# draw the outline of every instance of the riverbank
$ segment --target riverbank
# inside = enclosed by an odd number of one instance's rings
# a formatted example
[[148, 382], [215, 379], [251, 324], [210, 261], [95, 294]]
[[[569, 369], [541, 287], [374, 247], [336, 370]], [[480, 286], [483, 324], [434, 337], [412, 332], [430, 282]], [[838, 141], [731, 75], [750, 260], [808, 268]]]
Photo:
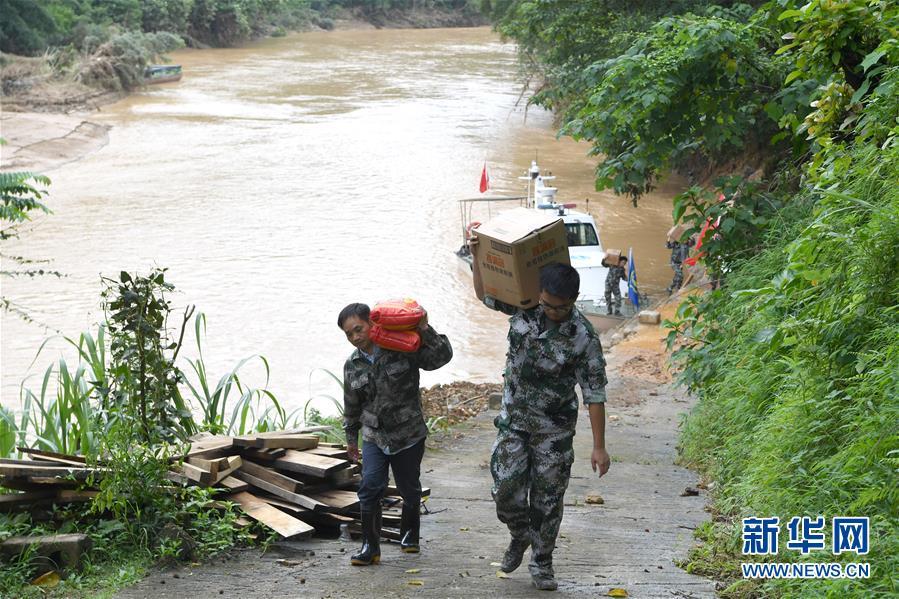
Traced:
[[[707, 519], [705, 491], [699, 488], [696, 474], [675, 464], [679, 414], [689, 409], [693, 400], [673, 388], [665, 367], [664, 330], [656, 326], [638, 325], [624, 330], [625, 339], [608, 350], [609, 392], [607, 442], [613, 462], [609, 474], [599, 480], [589, 466], [589, 418], [581, 413], [575, 443], [576, 454], [555, 561], [560, 595], [575, 597], [605, 596], [613, 588], [624, 588], [630, 597], [714, 597], [715, 583], [680, 570], [676, 564], [693, 544], [692, 531]], [[424, 484], [432, 488], [428, 515], [423, 517], [423, 552], [418, 555], [403, 555], [393, 543], [384, 545], [379, 567], [352, 568], [347, 557], [358, 543], [329, 539], [276, 543], [267, 552], [251, 549], [234, 551], [211, 563], [159, 571], [115, 596], [125, 599], [149, 597], [284, 597], [297, 595], [355, 597], [380, 596], [477, 597], [522, 597], [535, 595], [526, 566], [505, 577], [497, 577], [497, 565], [507, 540], [507, 531], [496, 519], [490, 489], [488, 462], [495, 431], [491, 421], [497, 413], [489, 409], [445, 435], [432, 435], [422, 468]], [[677, 305], [663, 306], [663, 317], [671, 317]], [[587, 503], [587, 496], [600, 495], [603, 503]]]
[[[54, 64], [56, 51], [49, 50], [42, 56], [30, 57], [4, 53], [0, 55], [0, 77], [2, 88], [1, 96], [4, 112], [65, 113], [92, 111], [129, 95], [129, 91], [112, 91], [83, 84], [75, 77], [62, 75]], [[423, 29], [477, 27], [489, 25], [489, 20], [480, 13], [433, 8], [425, 9], [412, 8], [407, 10], [393, 9], [366, 10], [361, 8], [346, 8], [332, 7], [327, 16], [315, 13], [304, 26], [297, 27], [294, 32], [315, 31], [346, 31], [372, 29]], [[255, 39], [271, 36], [285, 36], [285, 30], [271, 26]], [[187, 38], [188, 46], [209, 48], [195, 40]]]
[[72, 115], [30, 112], [4, 112], [0, 117], [0, 125], [6, 144], [0, 150], [0, 171], [29, 171], [45, 173], [68, 163], [76, 161], [89, 154], [98, 150], [107, 144], [109, 127], [86, 119], [84, 115]]

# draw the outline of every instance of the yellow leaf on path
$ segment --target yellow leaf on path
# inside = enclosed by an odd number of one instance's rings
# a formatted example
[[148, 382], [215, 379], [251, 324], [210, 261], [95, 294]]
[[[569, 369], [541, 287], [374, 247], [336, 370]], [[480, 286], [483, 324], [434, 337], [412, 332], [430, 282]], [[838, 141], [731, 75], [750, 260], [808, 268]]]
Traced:
[[416, 580], [411, 580], [407, 581], [407, 584], [413, 586], [422, 586], [424, 585], [424, 581], [415, 579]]
[[493, 567], [497, 567], [501, 566], [501, 563], [499, 562], [492, 562], [489, 564]]
[[463, 532], [467, 532], [471, 529], [468, 527], [461, 527], [459, 530]]
[[589, 504], [600, 505], [604, 504], [604, 499], [600, 495], [596, 494], [588, 494], [585, 499], [585, 503]]
[[46, 587], [50, 588], [58, 586], [61, 580], [57, 571], [50, 571], [32, 580], [31, 585]]
[[498, 570], [496, 573], [496, 577], [499, 578], [504, 579], [508, 579], [509, 577], [507, 573], [500, 571], [502, 570]]
[[629, 596], [627, 591], [622, 588], [613, 588], [608, 592], [608, 596], [613, 597], [625, 598]]
[[404, 572], [408, 574], [412, 574], [419, 573], [421, 570], [418, 568], [412, 568], [414, 569], [409, 569]]

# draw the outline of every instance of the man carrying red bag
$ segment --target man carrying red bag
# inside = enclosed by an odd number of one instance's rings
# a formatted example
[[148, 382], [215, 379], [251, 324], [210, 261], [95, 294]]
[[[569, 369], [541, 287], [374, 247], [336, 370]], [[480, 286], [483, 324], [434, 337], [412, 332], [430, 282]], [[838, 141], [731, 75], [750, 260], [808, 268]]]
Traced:
[[[420, 391], [420, 370], [435, 370], [448, 363], [454, 354], [446, 336], [438, 334], [428, 323], [427, 313], [415, 303], [421, 314], [410, 323], [402, 318], [401, 331], [387, 330], [376, 336], [386, 347], [378, 346], [372, 339], [372, 312], [366, 304], [354, 303], [345, 307], [338, 316], [338, 324], [355, 349], [344, 365], [344, 424], [349, 456], [355, 461], [359, 459], [358, 433], [362, 429], [362, 481], [358, 493], [361, 513], [363, 544], [359, 552], [351, 556], [352, 565], [378, 564], [380, 559], [381, 502], [388, 483], [388, 468], [392, 469], [403, 503], [401, 523], [401, 551], [409, 553], [419, 553], [421, 488], [420, 471], [427, 429], [422, 411]], [[404, 336], [419, 336], [420, 342], [410, 344], [401, 339], [397, 345], [390, 345], [399, 338], [394, 333]], [[377, 314], [389, 316], [383, 322], [390, 322], [389, 311], [376, 306]], [[416, 351], [399, 351], [388, 347], [407, 349], [417, 345]], [[387, 329], [389, 324], [376, 325]]]

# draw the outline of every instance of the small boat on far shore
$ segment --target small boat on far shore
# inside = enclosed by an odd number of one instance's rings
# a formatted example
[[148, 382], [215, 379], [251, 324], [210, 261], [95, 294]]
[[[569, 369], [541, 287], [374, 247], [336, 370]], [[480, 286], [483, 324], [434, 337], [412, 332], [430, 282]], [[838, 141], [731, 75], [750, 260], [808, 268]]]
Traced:
[[149, 65], [144, 72], [144, 84], [153, 84], [179, 81], [182, 77], [182, 69], [181, 65]]

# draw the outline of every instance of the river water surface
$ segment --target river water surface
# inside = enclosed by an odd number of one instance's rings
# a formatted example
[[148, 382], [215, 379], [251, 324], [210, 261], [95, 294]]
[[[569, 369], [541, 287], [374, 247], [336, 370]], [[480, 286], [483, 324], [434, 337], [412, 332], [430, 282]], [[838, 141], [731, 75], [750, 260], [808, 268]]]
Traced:
[[[684, 184], [671, 179], [634, 208], [627, 199], [593, 191], [594, 159], [585, 156], [590, 146], [556, 138], [551, 114], [518, 103], [521, 89], [514, 46], [501, 42], [488, 28], [315, 32], [261, 41], [242, 48], [175, 52], [172, 60], [183, 65], [184, 80], [147, 89], [88, 117], [111, 126], [109, 144], [98, 152], [48, 173], [53, 181], [48, 201], [54, 213], [39, 219], [6, 253], [45, 258], [66, 278], [4, 279], [2, 293], [25, 307], [44, 327], [2, 314], [2, 405], [20, 408], [19, 389], [23, 379], [37, 394], [45, 368], [62, 354], [72, 363], [76, 358], [59, 338], [49, 343], [32, 366], [39, 345], [56, 330], [74, 338], [100, 321], [100, 275], [116, 277], [120, 270], [147, 272], [154, 266], [168, 267], [167, 278], [178, 290], [171, 298], [178, 310], [192, 304], [208, 316], [203, 350], [213, 383], [246, 356], [265, 355], [271, 368], [270, 389], [289, 408], [301, 407], [311, 395], [341, 396], [337, 386], [317, 368], [339, 373], [351, 347], [335, 324], [337, 313], [346, 303], [412, 295], [429, 310], [431, 324], [451, 338], [456, 355], [448, 367], [422, 376], [424, 385], [461, 379], [498, 381], [504, 358], [506, 318], [481, 306], [473, 296], [468, 268], [453, 255], [461, 240], [458, 199], [476, 196], [481, 169], [488, 162], [495, 194], [523, 194], [521, 176], [534, 156], [555, 175], [560, 199], [588, 207], [597, 219], [605, 247], [633, 248], [640, 282], [658, 290], [671, 280], [663, 238], [670, 224], [671, 198]], [[256, 361], [246, 368], [244, 382], [261, 385], [263, 370]]]

